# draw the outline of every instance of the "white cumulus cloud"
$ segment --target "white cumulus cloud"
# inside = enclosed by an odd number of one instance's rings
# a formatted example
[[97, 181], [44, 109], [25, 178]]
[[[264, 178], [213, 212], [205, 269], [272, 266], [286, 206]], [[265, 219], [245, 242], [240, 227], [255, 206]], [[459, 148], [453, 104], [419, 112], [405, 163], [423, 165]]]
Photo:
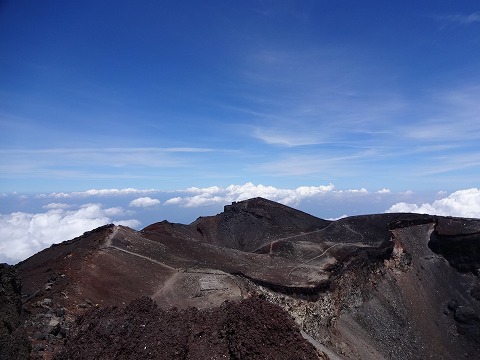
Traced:
[[368, 190], [364, 188], [360, 188], [362, 189], [356, 189], [340, 190], [336, 192], [341, 193], [349, 193], [356, 194], [354, 193], [361, 194], [367, 194], [368, 192]]
[[382, 189], [377, 191], [377, 193], [382, 194], [387, 194], [392, 192], [388, 189], [386, 188], [385, 188]]
[[45, 198], [49, 197], [61, 199], [62, 198], [85, 197], [98, 197], [119, 196], [124, 195], [147, 194], [152, 193], [159, 192], [159, 190], [153, 189], [140, 189], [130, 188], [118, 189], [112, 188], [114, 189], [92, 189], [84, 191], [80, 191], [67, 193], [63, 192], [55, 192], [48, 194], [43, 193], [36, 195], [36, 198]]
[[62, 203], [50, 203], [42, 207], [45, 209], [51, 210], [52, 209], [66, 209], [70, 207], [70, 205]]
[[148, 207], [156, 205], [161, 203], [160, 200], [151, 198], [149, 197], [141, 197], [136, 199], [135, 199], [130, 202], [129, 206], [134, 207]]
[[183, 198], [181, 197], [174, 197], [169, 199], [164, 202], [164, 205], [177, 205], [182, 204], [183, 200]]
[[459, 190], [454, 192], [447, 197], [428, 203], [419, 204], [400, 202], [390, 207], [386, 212], [401, 212], [424, 213], [434, 215], [463, 217], [476, 218], [480, 218], [480, 190], [476, 188], [470, 188], [472, 189]]
[[151, 193], [157, 191], [153, 189], [143, 190], [131, 188], [127, 188], [123, 189], [93, 189], [82, 192], [73, 192], [72, 195], [75, 196], [110, 196], [123, 195], [140, 194]]
[[126, 211], [121, 207], [113, 207], [109, 208], [106, 208], [105, 210], [105, 214], [110, 217], [115, 216], [123, 216], [130, 215], [135, 212], [130, 211]]
[[242, 185], [231, 185], [225, 188], [221, 188], [216, 186], [205, 188], [189, 188], [180, 192], [193, 194], [191, 196], [175, 197], [167, 200], [163, 205], [179, 205], [185, 207], [195, 207], [229, 203], [236, 201], [240, 201], [256, 197], [262, 197], [288, 205], [296, 205], [303, 200], [324, 194], [334, 192], [334, 187], [332, 184], [319, 186], [303, 186], [292, 189], [282, 189], [271, 186], [257, 185], [250, 182]]
[[0, 214], [0, 262], [16, 263], [55, 243], [71, 239], [97, 227], [113, 222], [120, 225], [124, 225], [132, 227], [136, 227], [140, 225], [139, 221], [134, 219], [114, 221], [108, 215], [118, 214], [118, 209], [114, 210], [111, 208], [104, 209], [101, 204], [86, 204], [75, 210], [68, 210], [53, 207], [47, 211], [42, 213], [34, 213], [17, 212], [9, 214]]

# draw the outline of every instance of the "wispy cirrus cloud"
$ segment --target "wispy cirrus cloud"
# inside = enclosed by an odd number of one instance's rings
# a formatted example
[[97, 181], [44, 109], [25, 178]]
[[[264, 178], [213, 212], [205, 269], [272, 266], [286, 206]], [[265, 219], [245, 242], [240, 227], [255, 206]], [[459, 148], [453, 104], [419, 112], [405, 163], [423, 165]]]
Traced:
[[210, 153], [223, 150], [216, 150], [208, 148], [180, 147], [174, 147], [160, 148], [154, 147], [136, 148], [126, 147], [124, 148], [54, 148], [32, 149], [0, 149], [0, 170], [2, 177], [7, 178], [25, 177], [32, 178], [36, 177], [41, 178], [49, 177], [60, 178], [138, 178], [156, 176], [155, 170], [160, 168], [172, 171], [184, 168], [193, 168], [198, 160], [208, 157]]
[[248, 93], [243, 95], [250, 105], [248, 109], [237, 110], [249, 115], [251, 130], [250, 135], [268, 144], [283, 145], [288, 147], [327, 143], [345, 143], [353, 133], [361, 132], [375, 134], [390, 132], [389, 125], [406, 104], [400, 92], [376, 79], [389, 79], [391, 75], [374, 66], [374, 59], [369, 59], [350, 48], [318, 48], [307, 50], [279, 50], [267, 47], [247, 55], [242, 79], [247, 85]]
[[[247, 171], [273, 177], [294, 176], [317, 176], [321, 180], [337, 182], [343, 176], [354, 178], [367, 178], [373, 181], [372, 174], [392, 175], [404, 182], [408, 182], [407, 173], [413, 173], [408, 169], [415, 168], [414, 174], [423, 173], [422, 169], [436, 168], [441, 173], [453, 169], [451, 161], [461, 165], [461, 169], [473, 169], [478, 166], [472, 156], [472, 146], [480, 136], [480, 123], [477, 118], [480, 113], [480, 89], [473, 80], [458, 78], [454, 87], [451, 81], [443, 87], [429, 88], [428, 84], [414, 97], [409, 94], [409, 88], [401, 85], [392, 73], [386, 75], [385, 68], [375, 68], [375, 59], [369, 59], [365, 56], [350, 56], [356, 49], [349, 48], [301, 50], [301, 51], [276, 50], [270, 45], [250, 54], [243, 75], [249, 93], [245, 95], [249, 105], [237, 109], [239, 115], [247, 118], [243, 133], [270, 147], [261, 147], [266, 152], [244, 167]], [[456, 20], [467, 22], [476, 22], [478, 12]]]
[[436, 15], [431, 16], [444, 25], [447, 24], [471, 25], [476, 23], [480, 23], [480, 12], [475, 12], [467, 14], [456, 13], [458, 14]]
[[210, 152], [215, 150], [208, 148], [176, 147], [158, 148], [160, 147], [140, 147], [112, 148], [106, 147], [108, 148], [55, 148], [33, 149], [6, 149], [0, 150], [0, 153], [5, 155], [16, 154], [82, 154], [95, 154], [101, 152], [110, 153], [114, 154], [118, 153], [122, 155], [126, 153], [163, 153], [190, 152], [194, 153], [199, 152]]
[[278, 145], [290, 147], [313, 145], [321, 143], [320, 137], [312, 134], [300, 133], [297, 131], [292, 133], [291, 129], [268, 128], [264, 127], [258, 127], [258, 126], [254, 128], [252, 136], [268, 144], [274, 145]]
[[428, 95], [428, 108], [421, 104], [422, 112], [416, 114], [416, 121], [401, 125], [399, 130], [403, 129], [400, 133], [409, 138], [421, 141], [442, 141], [443, 146], [458, 142], [462, 144], [479, 138], [480, 134], [480, 122], [477, 120], [480, 113], [480, 86], [467, 84], [449, 89], [432, 90]]
[[436, 176], [449, 173], [457, 173], [461, 174], [462, 171], [472, 171], [478, 173], [480, 169], [480, 150], [472, 150], [465, 153], [461, 151], [440, 154], [429, 158], [429, 162], [420, 166], [417, 165], [415, 172], [417, 176]]
[[280, 156], [273, 160], [269, 160], [249, 166], [253, 171], [268, 174], [272, 176], [293, 176], [316, 175], [321, 175], [327, 178], [332, 178], [341, 176], [354, 175], [357, 173], [359, 165], [362, 161], [368, 161], [376, 154], [377, 150], [373, 149], [361, 150], [356, 149], [346, 151], [343, 149], [339, 151], [328, 149], [318, 151], [312, 154], [289, 154]]
[[148, 166], [175, 166], [175, 162], [180, 159], [170, 157], [175, 154], [183, 154], [187, 153], [191, 154], [212, 152], [214, 149], [204, 148], [191, 148], [187, 147], [171, 148], [158, 148], [154, 147], [136, 148], [55, 148], [33, 149], [0, 149], [0, 154], [3, 158], [22, 163], [23, 158], [30, 161], [37, 158], [42, 163], [53, 163], [57, 164], [62, 161], [66, 162], [69, 161], [73, 165], [88, 164], [92, 165], [99, 164], [107, 164], [111, 166], [125, 166], [133, 164]]

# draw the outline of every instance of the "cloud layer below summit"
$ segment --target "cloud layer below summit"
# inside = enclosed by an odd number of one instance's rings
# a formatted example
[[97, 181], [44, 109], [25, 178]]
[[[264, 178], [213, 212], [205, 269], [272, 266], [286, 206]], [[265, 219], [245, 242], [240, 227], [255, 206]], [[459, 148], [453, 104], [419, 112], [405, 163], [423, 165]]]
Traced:
[[[169, 192], [153, 189], [144, 190], [134, 189], [96, 189], [80, 192], [27, 195], [23, 194], [0, 194], [2, 200], [0, 218], [0, 262], [16, 263], [53, 244], [79, 236], [84, 232], [105, 224], [113, 223], [138, 229], [151, 223], [166, 219], [173, 222], [189, 223], [199, 216], [212, 215], [221, 211], [224, 205], [254, 197], [262, 197], [294, 207], [319, 217], [332, 219], [345, 216], [386, 212], [410, 212], [463, 217], [480, 217], [480, 190], [476, 188], [455, 191], [451, 194], [443, 193], [432, 194], [430, 198], [421, 198], [411, 191], [396, 193], [384, 188], [372, 191], [363, 188], [339, 190], [332, 184], [317, 186], [303, 186], [291, 189], [247, 183], [242, 185], [218, 186], [202, 188], [195, 187]], [[33, 209], [26, 212], [24, 208]]]
[[470, 188], [472, 189], [460, 190], [455, 192], [444, 198], [436, 200], [431, 203], [424, 203], [420, 204], [400, 202], [390, 207], [386, 212], [402, 212], [423, 213], [447, 216], [467, 217], [480, 218], [480, 190], [476, 188]]

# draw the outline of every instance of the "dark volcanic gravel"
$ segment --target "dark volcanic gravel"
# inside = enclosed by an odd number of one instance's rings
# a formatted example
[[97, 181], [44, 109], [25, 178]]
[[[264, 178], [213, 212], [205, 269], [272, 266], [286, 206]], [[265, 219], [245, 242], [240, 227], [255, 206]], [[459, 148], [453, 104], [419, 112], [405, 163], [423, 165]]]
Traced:
[[273, 359], [277, 360], [296, 359], [316, 359], [320, 357], [315, 348], [302, 337], [298, 328], [288, 314], [278, 307], [257, 297], [247, 299], [238, 303], [226, 302], [219, 308], [204, 310], [192, 308], [185, 310], [172, 309], [167, 311], [160, 309], [150, 298], [144, 297], [130, 303], [126, 308], [113, 307], [101, 309], [94, 309], [79, 318], [67, 337], [64, 350], [55, 356], [55, 360], [78, 359], [235, 359]]
[[22, 284], [19, 276], [14, 267], [6, 264], [0, 264], [0, 360], [27, 359], [31, 349], [31, 346], [28, 340], [27, 335], [23, 327], [21, 327], [21, 288]]

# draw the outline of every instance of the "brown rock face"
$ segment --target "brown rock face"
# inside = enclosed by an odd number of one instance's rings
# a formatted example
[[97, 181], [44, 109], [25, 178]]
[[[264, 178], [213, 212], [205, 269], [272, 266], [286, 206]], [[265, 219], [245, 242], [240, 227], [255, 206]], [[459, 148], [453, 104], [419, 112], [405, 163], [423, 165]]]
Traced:
[[[137, 231], [125, 227], [109, 225], [93, 230], [80, 237], [49, 248], [15, 266], [23, 279], [24, 326], [33, 345], [32, 357], [49, 359], [67, 346], [61, 356], [71, 358], [80, 348], [75, 346], [93, 334], [102, 340], [88, 357], [106, 357], [105, 348], [123, 354], [121, 358], [136, 358], [135, 351], [143, 351], [140, 342], [144, 338], [152, 358], [162, 358], [158, 344], [164, 342], [187, 358], [198, 358], [191, 344], [199, 344], [206, 352], [207, 342], [212, 349], [211, 358], [251, 358], [254, 349], [265, 358], [272, 358], [258, 348], [276, 341], [260, 330], [272, 326], [278, 337], [287, 335], [286, 329], [276, 327], [275, 316], [291, 318], [295, 323], [282, 320], [297, 336], [299, 327], [304, 337], [316, 347], [318, 356], [333, 359], [468, 359], [477, 357], [480, 352], [480, 301], [479, 288], [480, 220], [441, 217], [415, 214], [384, 214], [350, 217], [335, 221], [326, 221], [265, 199], [258, 198], [227, 205], [224, 212], [215, 216], [203, 217], [188, 225], [159, 222]], [[161, 331], [136, 332], [135, 346], [131, 347], [123, 337], [129, 331], [119, 322], [144, 309], [152, 320], [157, 316], [168, 320], [172, 326]], [[295, 346], [287, 345], [282, 352], [286, 359], [302, 358], [302, 353], [288, 353]], [[151, 297], [156, 305], [144, 299], [125, 308], [131, 301], [143, 296]], [[102, 326], [111, 322], [118, 325], [115, 330], [102, 330]], [[257, 337], [248, 337], [251, 326], [258, 326]], [[85, 316], [75, 322], [77, 315]]]

